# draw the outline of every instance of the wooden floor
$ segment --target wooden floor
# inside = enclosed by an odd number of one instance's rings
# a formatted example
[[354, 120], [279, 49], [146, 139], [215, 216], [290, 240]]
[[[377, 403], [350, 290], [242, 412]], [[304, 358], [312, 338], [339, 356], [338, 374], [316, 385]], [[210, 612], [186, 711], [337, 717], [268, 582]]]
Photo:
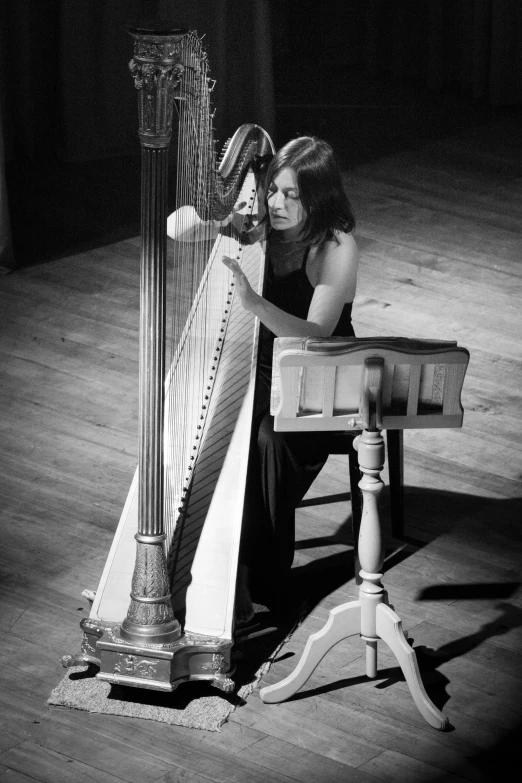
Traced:
[[[385, 585], [418, 650], [428, 693], [449, 718], [453, 729], [443, 734], [429, 727], [418, 714], [392, 656], [380, 645], [380, 676], [375, 682], [365, 679], [362, 642], [356, 637], [334, 647], [302, 692], [284, 705], [263, 705], [256, 691], [217, 734], [133, 720], [46, 707], [46, 698], [64, 674], [58, 658], [80, 646], [79, 620], [88, 612], [80, 591], [96, 587], [136, 463], [137, 434], [138, 240], [130, 240], [16, 272], [0, 280], [0, 410], [1, 584], [0, 631], [0, 781], [175, 783], [250, 782], [354, 783], [489, 780], [515, 780], [520, 763], [522, 667], [520, 361], [522, 142], [512, 118], [504, 118], [361, 165], [348, 173], [346, 183], [357, 214], [361, 263], [360, 284], [354, 311], [356, 334], [456, 339], [472, 353], [463, 399], [466, 412], [462, 431], [417, 431], [406, 434], [406, 541], [388, 539]], [[331, 608], [355, 596], [351, 548], [346, 457], [332, 457], [299, 513], [296, 577], [316, 581], [318, 602], [278, 656], [265, 682], [274, 683], [292, 671], [308, 636], [322, 627]], [[384, 526], [388, 529], [386, 489], [381, 507]]]

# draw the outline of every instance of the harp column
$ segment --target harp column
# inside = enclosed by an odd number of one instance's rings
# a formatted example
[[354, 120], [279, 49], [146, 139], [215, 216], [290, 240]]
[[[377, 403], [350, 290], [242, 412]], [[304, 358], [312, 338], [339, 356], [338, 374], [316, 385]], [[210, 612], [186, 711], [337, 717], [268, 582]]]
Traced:
[[164, 462], [163, 455], [165, 356], [165, 316], [166, 236], [168, 165], [168, 151], [171, 140], [174, 96], [183, 69], [180, 63], [180, 42], [184, 33], [179, 30], [160, 31], [134, 28], [129, 30], [135, 41], [134, 56], [129, 65], [139, 97], [139, 134], [142, 152], [141, 253], [139, 385], [139, 508], [136, 557], [129, 608], [120, 630], [121, 637], [128, 642], [141, 644], [166, 645], [174, 643], [181, 635], [180, 626], [173, 613], [164, 547]]

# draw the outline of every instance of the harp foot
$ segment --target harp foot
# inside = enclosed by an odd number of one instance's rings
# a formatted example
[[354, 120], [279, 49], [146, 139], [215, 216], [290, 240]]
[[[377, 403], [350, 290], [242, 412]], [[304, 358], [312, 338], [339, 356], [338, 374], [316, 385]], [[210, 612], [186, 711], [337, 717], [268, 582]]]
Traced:
[[84, 589], [81, 594], [87, 601], [89, 605], [89, 607], [92, 607], [92, 605], [96, 596], [96, 592], [88, 589]]
[[69, 654], [61, 656], [60, 662], [64, 668], [71, 668], [77, 666], [84, 666], [89, 664], [93, 664], [99, 667], [99, 659], [81, 652], [74, 655]]
[[232, 693], [235, 689], [235, 684], [233, 680], [229, 677], [225, 675], [218, 675], [211, 683], [211, 685], [226, 693]]
[[95, 621], [90, 618], [85, 618], [80, 622], [80, 626], [83, 632], [83, 637], [80, 652], [74, 655], [69, 654], [62, 656], [60, 660], [64, 668], [70, 668], [74, 666], [78, 666], [91, 664], [100, 667], [100, 655], [97, 649], [97, 643], [108, 629], [103, 627]]

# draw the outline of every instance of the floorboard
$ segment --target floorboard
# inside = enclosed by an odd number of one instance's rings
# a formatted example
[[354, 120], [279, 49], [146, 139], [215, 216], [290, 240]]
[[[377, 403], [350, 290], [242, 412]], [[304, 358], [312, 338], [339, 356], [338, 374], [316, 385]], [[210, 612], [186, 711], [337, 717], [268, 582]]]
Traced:
[[[379, 677], [371, 682], [364, 675], [364, 650], [358, 636], [342, 642], [330, 651], [299, 694], [285, 704], [264, 705], [256, 691], [217, 734], [140, 721], [46, 707], [47, 696], [63, 675], [59, 657], [79, 647], [79, 621], [89, 611], [80, 591], [96, 588], [137, 460], [137, 373], [139, 239], [130, 239], [18, 271], [0, 279], [0, 483], [2, 544], [0, 554], [0, 781], [172, 783], [290, 783], [485, 781], [498, 779], [502, 762], [518, 763], [522, 709], [522, 594], [520, 397], [522, 144], [511, 115], [404, 147], [346, 170], [346, 185], [357, 214], [361, 267], [353, 318], [358, 336], [387, 335], [455, 339], [472, 352], [463, 394], [464, 427], [457, 431], [415, 431], [405, 434], [405, 540], [395, 540], [390, 533], [388, 490], [384, 490], [381, 503], [386, 551], [386, 587], [418, 653], [427, 690], [452, 723], [450, 732], [431, 730], [417, 711], [392, 655], [381, 644]], [[278, 654], [264, 684], [275, 683], [293, 670], [309, 635], [323, 627], [331, 608], [357, 597], [353, 566], [347, 457], [332, 456], [298, 512], [295, 577], [315, 583], [317, 594], [302, 624]]]

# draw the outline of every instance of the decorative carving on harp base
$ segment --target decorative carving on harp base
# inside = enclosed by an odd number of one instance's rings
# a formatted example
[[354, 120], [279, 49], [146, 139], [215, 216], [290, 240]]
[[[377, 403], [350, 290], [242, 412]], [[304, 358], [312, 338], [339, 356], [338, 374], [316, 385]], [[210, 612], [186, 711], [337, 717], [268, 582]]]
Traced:
[[[140, 296], [139, 419], [139, 463], [88, 618], [80, 623], [84, 635], [80, 654], [61, 658], [65, 667], [88, 663], [99, 666], [98, 677], [111, 683], [171, 692], [184, 680], [205, 680], [226, 692], [234, 690], [231, 660], [235, 583], [244, 487], [250, 439], [258, 328], [255, 318], [241, 309], [234, 298], [229, 273], [221, 262], [222, 254], [239, 257], [254, 289], [262, 293], [264, 244], [262, 239], [248, 247], [228, 233], [219, 233], [208, 261], [199, 271], [192, 304], [176, 313], [183, 326], [168, 373], [165, 358], [168, 151], [172, 134], [173, 108], [177, 105], [181, 130], [192, 132], [201, 116], [207, 119], [195, 142], [178, 150], [178, 189], [178, 208], [190, 206], [204, 223], [223, 220], [237, 203], [254, 205], [257, 191], [252, 163], [262, 163], [273, 150], [267, 134], [256, 125], [240, 126], [218, 166], [213, 145], [206, 56], [196, 35], [171, 29], [161, 34], [152, 28], [131, 30], [135, 43], [130, 69], [139, 95], [139, 133], [142, 152], [142, 239]], [[172, 409], [181, 411], [190, 455], [178, 447], [179, 416], [172, 430], [163, 425], [171, 421]], [[202, 344], [210, 367], [186, 358], [187, 346]], [[191, 385], [194, 371], [200, 372], [205, 386]], [[203, 318], [198, 313], [199, 302], [211, 303]], [[180, 188], [180, 169], [190, 186]], [[194, 405], [196, 413], [185, 416], [186, 409]]]
[[94, 622], [86, 618], [80, 623], [84, 634], [81, 653], [76, 656], [64, 656], [63, 663], [65, 667], [90, 663], [99, 667], [97, 678], [116, 684], [169, 692], [174, 691], [181, 682], [188, 680], [204, 680], [226, 693], [234, 691], [235, 685], [230, 677], [234, 669], [231, 659], [231, 643], [217, 638], [186, 633], [170, 644], [145, 644], [141, 646], [127, 642], [121, 637], [119, 624]]

